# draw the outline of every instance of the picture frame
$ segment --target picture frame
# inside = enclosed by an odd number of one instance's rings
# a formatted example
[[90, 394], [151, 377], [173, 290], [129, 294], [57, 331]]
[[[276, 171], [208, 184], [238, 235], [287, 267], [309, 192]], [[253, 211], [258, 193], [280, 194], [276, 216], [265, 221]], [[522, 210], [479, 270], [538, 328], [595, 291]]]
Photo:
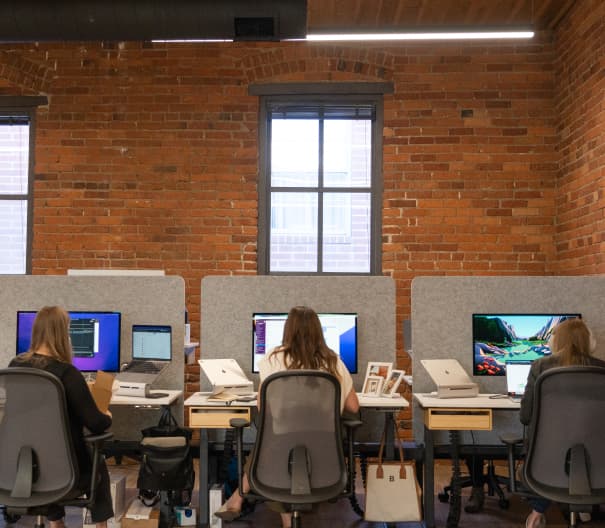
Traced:
[[403, 370], [392, 369], [389, 377], [383, 384], [382, 395], [388, 397], [395, 397], [399, 394], [397, 391], [400, 385], [404, 378], [405, 371]]
[[369, 376], [380, 376], [385, 382], [390, 376], [391, 371], [393, 366], [391, 362], [368, 362], [364, 381], [364, 385]]
[[363, 394], [367, 396], [381, 396], [384, 379], [380, 376], [371, 375], [366, 377], [362, 391]]

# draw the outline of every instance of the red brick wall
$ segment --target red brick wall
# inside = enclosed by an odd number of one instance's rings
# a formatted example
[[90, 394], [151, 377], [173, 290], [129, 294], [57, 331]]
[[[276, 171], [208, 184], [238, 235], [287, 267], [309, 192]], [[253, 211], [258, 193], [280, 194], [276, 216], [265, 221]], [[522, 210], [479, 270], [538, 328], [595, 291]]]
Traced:
[[599, 0], [587, 0], [574, 3], [575, 7], [558, 29], [556, 44], [557, 53], [556, 66], [556, 100], [558, 120], [559, 148], [561, 159], [561, 175], [557, 191], [557, 222], [555, 239], [557, 248], [556, 272], [560, 274], [601, 274], [605, 272], [604, 244], [605, 240], [605, 221], [604, 217], [605, 199], [605, 46], [605, 3]]
[[[208, 274], [251, 274], [256, 273], [258, 142], [258, 99], [246, 94], [250, 82], [325, 81], [393, 81], [395, 94], [385, 96], [383, 234], [383, 272], [397, 280], [397, 329], [410, 312], [410, 284], [414, 276], [432, 274], [550, 275], [555, 269], [555, 205], [558, 165], [555, 90], [555, 48], [546, 34], [529, 43], [421, 44], [384, 47], [293, 43], [263, 44], [161, 45], [81, 43], [77, 44], [0, 47], [0, 93], [45, 93], [50, 105], [40, 109], [37, 138], [33, 270], [37, 274], [64, 273], [67, 268], [161, 268], [184, 277], [193, 338], [199, 338], [200, 280]], [[398, 331], [400, 367], [410, 366]]]

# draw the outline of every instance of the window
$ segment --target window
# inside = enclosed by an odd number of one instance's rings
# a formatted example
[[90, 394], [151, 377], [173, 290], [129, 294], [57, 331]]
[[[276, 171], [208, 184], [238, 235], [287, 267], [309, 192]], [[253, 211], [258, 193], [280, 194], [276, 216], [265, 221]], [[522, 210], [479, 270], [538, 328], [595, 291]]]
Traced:
[[277, 274], [380, 274], [380, 253], [382, 97], [377, 95], [297, 95], [272, 95], [261, 98], [261, 176], [259, 190], [259, 272]]
[[32, 172], [33, 162], [32, 158], [33, 116], [32, 104], [38, 103], [40, 98], [9, 98], [12, 102], [16, 99], [28, 101], [28, 107], [22, 109], [4, 108], [3, 98], [0, 98], [0, 274], [25, 274], [31, 271], [30, 253], [31, 241], [31, 227], [33, 192]]

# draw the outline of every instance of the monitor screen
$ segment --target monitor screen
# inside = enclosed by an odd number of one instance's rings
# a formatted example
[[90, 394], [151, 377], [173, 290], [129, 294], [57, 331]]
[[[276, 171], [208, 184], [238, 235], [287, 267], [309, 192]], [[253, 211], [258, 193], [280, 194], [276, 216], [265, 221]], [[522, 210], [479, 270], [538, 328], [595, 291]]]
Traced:
[[[99, 370], [107, 372], [118, 372], [120, 365], [121, 314], [117, 312], [95, 312], [69, 311], [70, 325], [69, 330], [73, 353], [73, 363], [81, 372], [93, 372]], [[18, 311], [17, 316], [17, 354], [24, 353], [29, 349], [33, 324], [36, 316], [36, 311]]]
[[507, 363], [524, 362], [531, 361], [551, 354], [548, 341], [555, 326], [566, 319], [580, 317], [582, 314], [473, 314], [472, 326], [473, 342], [473, 375], [480, 376], [505, 376]]
[[[338, 354], [350, 373], [357, 373], [357, 314], [347, 313], [319, 313], [318, 315], [322, 326], [324, 337], [328, 347]], [[283, 313], [253, 314], [253, 342], [252, 351], [253, 357], [252, 372], [258, 372], [258, 363], [265, 357], [276, 347], [281, 345], [285, 323], [288, 314]]]

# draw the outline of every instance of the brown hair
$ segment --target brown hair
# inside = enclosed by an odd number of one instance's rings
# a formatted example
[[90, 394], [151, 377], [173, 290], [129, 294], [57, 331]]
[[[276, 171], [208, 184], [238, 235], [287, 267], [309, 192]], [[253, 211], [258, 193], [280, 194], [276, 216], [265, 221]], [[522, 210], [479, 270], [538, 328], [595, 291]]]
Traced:
[[596, 344], [591, 332], [585, 323], [579, 318], [568, 319], [558, 324], [553, 330], [550, 340], [550, 344], [553, 354], [558, 355], [560, 366], [581, 365], [589, 364], [589, 357], [593, 354]]
[[307, 369], [324, 370], [337, 377], [337, 354], [326, 345], [320, 321], [315, 311], [305, 306], [296, 306], [291, 309], [285, 324], [281, 346], [276, 348], [274, 353], [283, 352], [286, 369]]
[[72, 363], [72, 349], [69, 337], [69, 315], [63, 308], [56, 306], [45, 307], [39, 310], [33, 324], [30, 348], [27, 353], [22, 355], [24, 360], [30, 359], [39, 349], [45, 346], [48, 350], [52, 358], [65, 363]]

